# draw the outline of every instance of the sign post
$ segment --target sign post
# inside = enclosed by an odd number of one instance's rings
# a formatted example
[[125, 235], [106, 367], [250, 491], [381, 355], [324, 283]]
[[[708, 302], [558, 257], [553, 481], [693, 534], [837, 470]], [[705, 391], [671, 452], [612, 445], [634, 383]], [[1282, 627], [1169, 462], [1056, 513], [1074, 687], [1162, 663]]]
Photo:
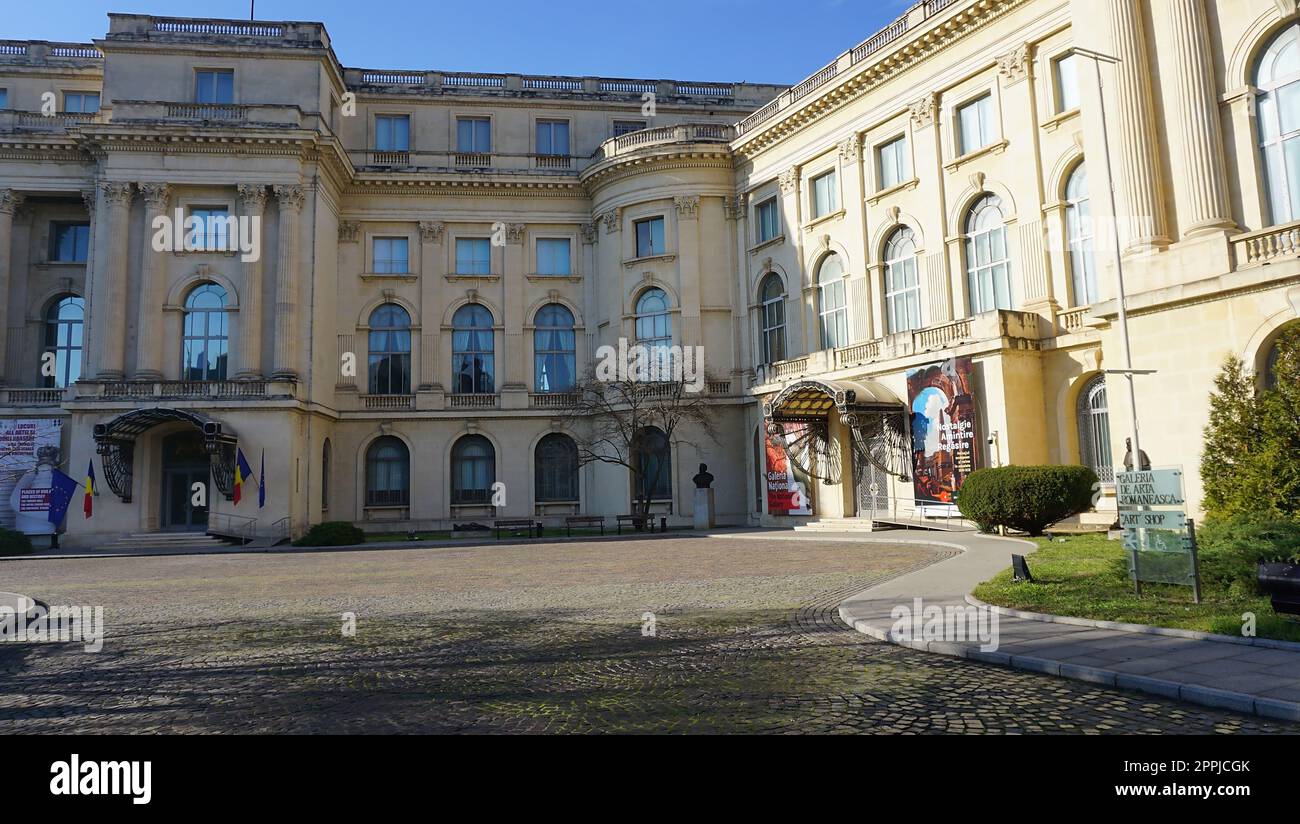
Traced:
[[1192, 585], [1194, 602], [1200, 603], [1200, 586], [1193, 520], [1186, 518], [1183, 473], [1180, 466], [1116, 473], [1116, 488], [1120, 524], [1123, 529], [1123, 547], [1129, 554], [1130, 567], [1136, 594], [1142, 596], [1142, 581]]

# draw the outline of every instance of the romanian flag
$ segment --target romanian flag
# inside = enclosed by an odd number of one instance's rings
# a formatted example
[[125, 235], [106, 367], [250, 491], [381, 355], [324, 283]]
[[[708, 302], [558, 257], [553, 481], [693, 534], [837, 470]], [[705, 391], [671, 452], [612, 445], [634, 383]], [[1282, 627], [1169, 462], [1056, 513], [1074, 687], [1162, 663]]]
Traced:
[[242, 449], [237, 449], [237, 456], [234, 479], [234, 493], [233, 500], [235, 505], [238, 505], [241, 500], [243, 483], [248, 479], [253, 478], [253, 473], [242, 452]]
[[89, 463], [86, 477], [84, 483], [83, 510], [85, 519], [92, 517], [93, 511], [93, 501], [95, 482], [95, 474], [92, 459]]
[[265, 474], [265, 451], [263, 447], [261, 454], [261, 462], [258, 479], [258, 497], [259, 501], [258, 503], [259, 509], [264, 507], [266, 498]]

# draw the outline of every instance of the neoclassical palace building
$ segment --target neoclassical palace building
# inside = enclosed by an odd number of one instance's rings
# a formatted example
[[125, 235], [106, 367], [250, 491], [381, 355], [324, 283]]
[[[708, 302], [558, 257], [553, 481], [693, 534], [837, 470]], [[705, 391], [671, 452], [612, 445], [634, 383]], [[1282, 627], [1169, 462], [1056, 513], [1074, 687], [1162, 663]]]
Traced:
[[1300, 314], [1300, 18], [1293, 0], [926, 0], [795, 86], [343, 67], [322, 24], [110, 15], [108, 34], [91, 44], [0, 40], [0, 526], [33, 521], [50, 468], [97, 479], [92, 518], [72, 507], [64, 542], [92, 547], [128, 534], [211, 529], [225, 534], [296, 535], [320, 520], [350, 520], [373, 530], [434, 529], [501, 516], [545, 520], [630, 513], [637, 481], [624, 466], [578, 461], [572, 391], [605, 345], [702, 346], [717, 439], [686, 429], [656, 441], [655, 511], [677, 524], [692, 522], [697, 465], [710, 465], [719, 524], [771, 524], [942, 508], [974, 467], [1084, 462], [1110, 483], [1132, 426], [1117, 287], [1123, 277], [1141, 447], [1156, 465], [1183, 465], [1192, 510], [1201, 498], [1196, 470], [1212, 379], [1226, 355], [1238, 355], [1264, 383], [1275, 337]]

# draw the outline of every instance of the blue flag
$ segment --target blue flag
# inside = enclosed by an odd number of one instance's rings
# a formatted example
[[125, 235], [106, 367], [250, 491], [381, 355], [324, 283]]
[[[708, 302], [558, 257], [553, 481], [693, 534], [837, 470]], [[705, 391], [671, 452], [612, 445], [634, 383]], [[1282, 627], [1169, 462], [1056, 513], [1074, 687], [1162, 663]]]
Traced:
[[258, 477], [259, 491], [259, 509], [265, 507], [266, 497], [265, 474], [265, 451], [263, 447], [261, 454], [260, 468]]
[[54, 468], [52, 476], [49, 499], [48, 521], [56, 526], [61, 524], [66, 516], [70, 503], [79, 485], [73, 478]]

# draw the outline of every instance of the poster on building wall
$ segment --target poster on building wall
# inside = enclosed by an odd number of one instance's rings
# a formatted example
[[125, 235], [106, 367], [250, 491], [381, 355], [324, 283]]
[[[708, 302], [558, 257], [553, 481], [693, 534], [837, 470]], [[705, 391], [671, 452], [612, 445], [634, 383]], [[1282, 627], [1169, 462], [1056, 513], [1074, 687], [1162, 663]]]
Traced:
[[784, 435], [768, 433], [765, 440], [767, 500], [769, 515], [812, 515], [812, 504], [808, 492], [808, 479], [794, 467], [788, 456], [785, 446], [786, 439], [796, 439], [805, 433], [807, 424], [783, 423]]
[[979, 431], [972, 380], [972, 364], [970, 358], [955, 358], [907, 372], [909, 410], [911, 414], [914, 493], [917, 504], [952, 505], [965, 477], [978, 468], [979, 454], [977, 439]]
[[29, 535], [52, 534], [56, 526], [48, 520], [53, 472], [61, 463], [61, 419], [10, 419], [0, 421], [0, 527], [17, 530]]

